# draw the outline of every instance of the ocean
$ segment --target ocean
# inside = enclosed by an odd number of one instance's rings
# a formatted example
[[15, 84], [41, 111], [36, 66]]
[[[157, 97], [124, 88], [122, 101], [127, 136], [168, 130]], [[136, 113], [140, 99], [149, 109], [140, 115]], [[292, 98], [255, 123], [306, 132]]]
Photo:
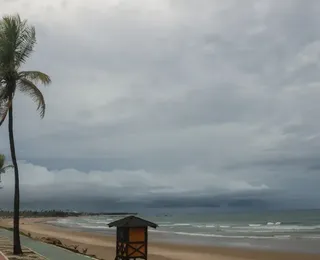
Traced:
[[[139, 215], [160, 225], [156, 230], [149, 229], [150, 235], [150, 240], [163, 242], [204, 245], [239, 247], [246, 248], [253, 248], [278, 251], [291, 251], [315, 253], [320, 253], [320, 210], [299, 210], [294, 211], [279, 211], [223, 213], [208, 213], [204, 214], [198, 213], [183, 214]], [[115, 234], [115, 229], [107, 227], [107, 224], [124, 216], [89, 216], [91, 217], [68, 218], [60, 219], [50, 222], [51, 224], [79, 230], [101, 233], [107, 235]]]

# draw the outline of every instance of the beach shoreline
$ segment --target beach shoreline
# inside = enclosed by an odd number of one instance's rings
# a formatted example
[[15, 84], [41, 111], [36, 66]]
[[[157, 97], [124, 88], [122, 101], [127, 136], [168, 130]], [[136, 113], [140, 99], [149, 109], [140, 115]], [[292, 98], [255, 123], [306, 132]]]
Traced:
[[[309, 260], [314, 260], [319, 259], [319, 254], [296, 253], [288, 252], [277, 252], [261, 250], [214, 246], [192, 245], [188, 245], [154, 241], [151, 240], [149, 244], [149, 260], [191, 260], [195, 259], [204, 260], [214, 259], [219, 260], [256, 260], [254, 259], [268, 260], [273, 259], [278, 260], [296, 260], [300, 259]], [[58, 239], [68, 248], [76, 247], [81, 252], [86, 249], [86, 254], [95, 255], [100, 259], [113, 260], [115, 256], [115, 237], [97, 233], [80, 231], [76, 231], [69, 228], [59, 227], [46, 222], [55, 220], [58, 218], [21, 218], [21, 231], [26, 234], [30, 234], [32, 238], [39, 239], [46, 237]], [[12, 219], [0, 219], [0, 226], [6, 228], [12, 228]]]

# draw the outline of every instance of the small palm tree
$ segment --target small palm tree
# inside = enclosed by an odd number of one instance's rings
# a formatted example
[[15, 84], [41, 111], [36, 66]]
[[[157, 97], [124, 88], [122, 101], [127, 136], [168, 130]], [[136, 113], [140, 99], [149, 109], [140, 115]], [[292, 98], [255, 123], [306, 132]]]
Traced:
[[27, 20], [22, 20], [18, 14], [11, 16], [4, 16], [0, 22], [0, 102], [0, 123], [2, 124], [8, 113], [8, 126], [9, 138], [12, 161], [14, 169], [15, 184], [14, 193], [14, 222], [13, 240], [14, 244], [13, 249], [13, 254], [22, 254], [19, 232], [19, 215], [20, 203], [19, 174], [16, 156], [13, 129], [13, 101], [16, 90], [28, 95], [36, 102], [42, 119], [45, 113], [45, 101], [43, 95], [36, 85], [37, 83], [41, 83], [45, 85], [49, 84], [51, 81], [49, 76], [39, 71], [21, 71], [21, 66], [25, 63], [32, 52], [36, 43], [35, 27], [28, 25]]
[[1, 182], [1, 175], [5, 173], [8, 169], [14, 167], [11, 165], [4, 166], [5, 164], [5, 156], [2, 154], [0, 154], [0, 184]]

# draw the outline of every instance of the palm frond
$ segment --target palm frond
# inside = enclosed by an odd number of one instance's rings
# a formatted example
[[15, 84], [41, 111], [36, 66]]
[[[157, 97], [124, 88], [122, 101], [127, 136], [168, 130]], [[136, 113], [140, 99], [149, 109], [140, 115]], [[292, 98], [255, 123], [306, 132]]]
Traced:
[[2, 168], [4, 166], [5, 162], [5, 155], [4, 154], [0, 154], [0, 168]]
[[0, 91], [0, 126], [2, 125], [6, 118], [9, 108], [11, 104], [9, 101], [9, 92], [7, 87], [3, 84], [1, 84]]
[[27, 26], [24, 24], [25, 25], [21, 28], [21, 32], [19, 33], [19, 37], [17, 41], [17, 46], [15, 58], [15, 63], [16, 67], [20, 67], [21, 64], [25, 63], [27, 59], [33, 51], [34, 47], [36, 43], [36, 37], [35, 28], [32, 26]]
[[45, 114], [45, 110], [46, 106], [44, 98], [42, 93], [41, 92], [33, 82], [25, 78], [20, 78], [18, 82], [18, 86], [20, 91], [30, 96], [33, 100], [38, 105], [37, 110], [41, 111], [40, 112], [40, 117], [43, 118]]
[[27, 20], [21, 20], [20, 15], [15, 15], [11, 16], [4, 16], [0, 23], [0, 64], [2, 69], [6, 69], [11, 71], [20, 67], [26, 60], [30, 55], [36, 42], [35, 27], [27, 25]]
[[7, 88], [1, 84], [0, 89], [0, 100], [2, 100], [6, 98], [7, 94]]
[[0, 22], [0, 61], [2, 72], [5, 70], [10, 70], [14, 69], [14, 61], [15, 49], [17, 34], [17, 20], [21, 19], [17, 16], [4, 16], [2, 20]]
[[51, 83], [51, 81], [50, 77], [46, 74], [39, 71], [23, 71], [18, 74], [19, 79], [20, 78], [24, 78], [37, 84], [37, 83], [41, 83], [42, 84], [47, 85]]
[[8, 171], [9, 168], [13, 168], [13, 165], [10, 165], [6, 166], [0, 169], [0, 173], [5, 173], [7, 169]]
[[19, 72], [19, 68], [25, 62], [32, 52], [33, 48], [36, 43], [36, 38], [35, 27], [28, 25], [27, 20], [22, 20], [19, 15], [14, 15], [12, 16], [4, 16], [0, 21], [0, 127], [5, 119], [12, 100], [15, 94], [16, 87], [18, 87], [20, 91], [30, 96], [35, 101], [38, 106], [37, 108], [40, 112], [40, 116], [44, 117], [46, 107], [43, 95], [36, 85], [39, 83], [46, 85], [52, 81], [49, 76], [41, 72], [35, 71], [25, 71]]
[[0, 126], [2, 125], [5, 120], [10, 106], [8, 100], [5, 101], [1, 100], [0, 103]]

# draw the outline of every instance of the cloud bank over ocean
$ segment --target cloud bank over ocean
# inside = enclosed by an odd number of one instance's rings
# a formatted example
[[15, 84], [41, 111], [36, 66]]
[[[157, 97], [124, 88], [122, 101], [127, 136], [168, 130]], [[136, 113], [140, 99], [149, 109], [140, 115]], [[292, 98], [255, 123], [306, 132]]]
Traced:
[[[52, 76], [53, 84], [43, 90], [47, 103], [47, 115], [40, 121], [33, 102], [19, 94], [15, 103], [15, 130], [17, 153], [20, 163], [22, 199], [26, 204], [35, 201], [49, 201], [99, 199], [116, 203], [129, 199], [133, 201], [160, 201], [168, 198], [172, 201], [210, 201], [214, 204], [222, 197], [242, 197], [287, 205], [317, 207], [319, 198], [320, 122], [318, 118], [320, 90], [319, 57], [320, 53], [320, 2], [315, 0], [262, 1], [223, 1], [201, 0], [197, 1], [143, 0], [131, 1], [107, 0], [66, 0], [62, 1], [36, 0], [31, 2], [22, 0], [8, 1], [1, 0], [1, 15], [18, 12], [36, 26], [39, 45], [25, 69], [39, 69]], [[13, 181], [12, 174], [8, 173], [3, 178], [0, 201], [6, 202], [11, 199]], [[6, 126], [0, 128], [0, 153], [10, 154]]]

